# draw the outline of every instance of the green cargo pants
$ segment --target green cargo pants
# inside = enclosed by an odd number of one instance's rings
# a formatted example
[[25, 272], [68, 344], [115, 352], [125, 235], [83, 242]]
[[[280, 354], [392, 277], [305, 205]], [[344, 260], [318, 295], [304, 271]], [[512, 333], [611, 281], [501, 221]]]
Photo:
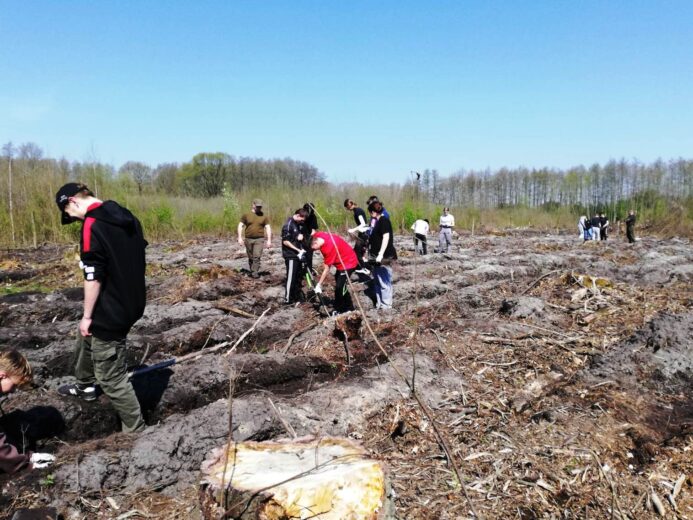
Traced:
[[75, 376], [80, 385], [99, 385], [103, 392], [109, 397], [121, 420], [123, 432], [135, 432], [144, 430], [145, 424], [137, 397], [127, 375], [126, 350], [126, 340], [107, 341], [101, 340], [93, 336], [83, 337], [78, 330], [74, 356]]
[[246, 250], [249, 260], [249, 266], [251, 273], [258, 275], [260, 270], [261, 258], [263, 251], [265, 239], [263, 238], [245, 238]]

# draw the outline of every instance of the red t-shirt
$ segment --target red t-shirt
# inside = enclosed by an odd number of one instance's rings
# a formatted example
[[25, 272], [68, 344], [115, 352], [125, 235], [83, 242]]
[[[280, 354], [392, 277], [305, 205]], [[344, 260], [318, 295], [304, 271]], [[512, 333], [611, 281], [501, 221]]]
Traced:
[[343, 271], [355, 268], [358, 264], [358, 260], [351, 246], [343, 239], [337, 235], [324, 232], [317, 232], [312, 236], [324, 239], [324, 243], [320, 250], [323, 256], [325, 265], [335, 266], [338, 271]]

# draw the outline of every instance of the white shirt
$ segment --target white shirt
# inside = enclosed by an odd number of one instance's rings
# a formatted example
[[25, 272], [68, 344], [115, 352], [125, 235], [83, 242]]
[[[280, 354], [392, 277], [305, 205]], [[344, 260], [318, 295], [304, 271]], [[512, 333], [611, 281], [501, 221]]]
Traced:
[[417, 219], [411, 228], [414, 232], [416, 234], [427, 235], [429, 231], [429, 225], [426, 221], [422, 219]]
[[440, 226], [453, 227], [455, 226], [454, 216], [450, 214], [446, 215], [441, 215], [439, 224]]

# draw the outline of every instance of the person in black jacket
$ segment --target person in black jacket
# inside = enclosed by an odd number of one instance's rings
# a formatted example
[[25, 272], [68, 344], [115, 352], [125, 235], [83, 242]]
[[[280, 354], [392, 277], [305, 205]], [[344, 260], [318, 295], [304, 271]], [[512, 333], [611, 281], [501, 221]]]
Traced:
[[315, 206], [311, 201], [304, 204], [303, 208], [307, 213], [307, 214], [304, 224], [305, 232], [303, 248], [306, 252], [304, 261], [305, 268], [310, 271], [311, 275], [314, 275], [313, 266], [313, 250], [311, 247], [311, 243], [312, 237], [319, 227], [317, 217], [315, 213]]
[[604, 241], [607, 240], [608, 234], [608, 229], [610, 224], [608, 219], [604, 213], [603, 212], [599, 214], [600, 220], [600, 240]]
[[58, 391], [61, 395], [93, 400], [97, 398], [97, 384], [110, 399], [121, 419], [123, 432], [142, 431], [145, 427], [140, 406], [127, 374], [126, 351], [126, 337], [132, 326], [143, 314], [146, 299], [145, 284], [145, 249], [147, 244], [139, 221], [131, 212], [113, 201], [101, 201], [83, 184], [67, 183], [56, 193], [56, 202], [62, 214], [62, 224], [68, 224], [78, 220], [82, 221], [80, 248], [80, 263], [84, 276], [84, 310], [79, 325], [74, 361], [76, 384], [61, 386]]
[[344, 209], [352, 212], [356, 226], [348, 230], [348, 233], [353, 236], [355, 240], [353, 248], [359, 263], [359, 274], [363, 274], [367, 275], [371, 273], [366, 267], [363, 261], [368, 245], [368, 234], [365, 232], [369, 229], [368, 220], [365, 211], [361, 208], [351, 199], [344, 199]]
[[367, 207], [371, 216], [375, 221], [369, 240], [368, 260], [373, 266], [373, 282], [367, 294], [372, 300], [377, 309], [383, 309], [387, 310], [392, 308], [393, 300], [392, 270], [391, 263], [398, 259], [394, 244], [394, 232], [389, 218], [384, 215], [384, 209], [380, 201], [374, 201]]
[[600, 241], [600, 227], [601, 223], [600, 218], [598, 213], [595, 213], [590, 222], [591, 226], [592, 240], [596, 241]]
[[627, 238], [629, 243], [635, 243], [634, 227], [636, 220], [635, 210], [629, 210], [629, 214], [625, 221], [626, 225], [626, 232]]
[[284, 302], [290, 304], [300, 300], [301, 292], [301, 279], [303, 272], [302, 262], [305, 258], [306, 252], [304, 248], [304, 242], [307, 232], [304, 225], [305, 220], [307, 216], [307, 211], [302, 208], [297, 210], [286, 222], [282, 228], [282, 255], [285, 260], [287, 273]]

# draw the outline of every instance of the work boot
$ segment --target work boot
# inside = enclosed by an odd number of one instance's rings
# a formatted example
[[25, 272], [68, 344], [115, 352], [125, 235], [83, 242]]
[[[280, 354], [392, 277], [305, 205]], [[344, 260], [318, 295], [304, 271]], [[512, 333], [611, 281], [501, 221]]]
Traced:
[[93, 385], [89, 385], [72, 384], [68, 385], [64, 385], [58, 388], [58, 392], [61, 396], [78, 397], [85, 401], [93, 401], [97, 399], [97, 388]]

